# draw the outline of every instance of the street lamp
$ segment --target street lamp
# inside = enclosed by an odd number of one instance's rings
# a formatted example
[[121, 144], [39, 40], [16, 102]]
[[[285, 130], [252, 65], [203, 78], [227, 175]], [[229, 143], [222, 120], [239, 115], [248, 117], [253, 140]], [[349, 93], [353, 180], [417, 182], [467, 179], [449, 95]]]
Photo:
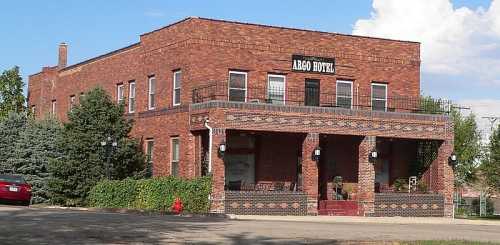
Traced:
[[112, 168], [110, 160], [111, 154], [112, 152], [116, 150], [118, 144], [117, 141], [108, 136], [106, 139], [100, 142], [101, 146], [105, 147], [106, 161], [106, 176], [108, 180], [111, 180], [111, 168]]

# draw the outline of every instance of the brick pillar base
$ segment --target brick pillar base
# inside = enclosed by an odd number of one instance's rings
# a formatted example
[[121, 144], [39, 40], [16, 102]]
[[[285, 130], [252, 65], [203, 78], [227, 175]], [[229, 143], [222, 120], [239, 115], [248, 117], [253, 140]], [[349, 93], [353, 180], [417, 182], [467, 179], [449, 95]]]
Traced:
[[210, 212], [215, 213], [224, 213], [225, 211], [224, 205], [225, 195], [224, 191], [225, 181], [225, 167], [223, 158], [218, 155], [218, 148], [220, 144], [226, 140], [225, 129], [218, 129], [214, 128], [212, 138], [212, 154], [211, 158], [212, 166], [211, 172], [212, 178], [212, 192], [210, 198]]
[[437, 164], [437, 170], [439, 171], [437, 175], [438, 179], [438, 192], [444, 196], [444, 217], [452, 217], [453, 211], [453, 203], [454, 181], [454, 173], [452, 168], [449, 164], [448, 160], [453, 151], [453, 139], [450, 139], [443, 142], [442, 143], [439, 148], [437, 157], [433, 164]]
[[359, 159], [358, 182], [358, 200], [360, 207], [360, 215], [367, 216], [372, 216], [374, 213], [374, 196], [375, 174], [374, 165], [369, 160], [369, 155], [371, 151], [375, 148], [376, 144], [376, 137], [372, 136], [366, 136], [361, 142], [359, 146]]
[[306, 137], [303, 142], [302, 149], [302, 164], [303, 186], [304, 191], [307, 195], [307, 213], [310, 215], [318, 215], [318, 163], [312, 159], [312, 155], [314, 150], [319, 144], [319, 134], [315, 133], [309, 133]]

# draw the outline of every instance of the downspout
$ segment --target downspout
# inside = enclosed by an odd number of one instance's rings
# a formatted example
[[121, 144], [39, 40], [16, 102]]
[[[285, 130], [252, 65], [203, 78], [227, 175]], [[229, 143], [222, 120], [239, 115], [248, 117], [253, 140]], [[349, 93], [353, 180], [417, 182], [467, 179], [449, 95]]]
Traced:
[[212, 157], [212, 134], [213, 128], [208, 125], [209, 121], [209, 119], [205, 119], [204, 125], [209, 131], [209, 138], [208, 160], [208, 173], [211, 173], [212, 169], [212, 161], [211, 163]]

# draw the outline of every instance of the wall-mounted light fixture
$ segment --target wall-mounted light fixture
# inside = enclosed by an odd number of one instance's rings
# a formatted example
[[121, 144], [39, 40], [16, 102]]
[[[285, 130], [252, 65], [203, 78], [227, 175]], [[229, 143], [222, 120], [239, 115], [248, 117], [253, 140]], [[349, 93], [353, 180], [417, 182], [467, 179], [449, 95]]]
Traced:
[[375, 163], [376, 159], [380, 156], [379, 155], [378, 151], [374, 148], [374, 149], [370, 151], [369, 156], [369, 160], [370, 162]]
[[319, 161], [321, 154], [321, 149], [318, 145], [313, 151], [312, 158], [315, 161]]
[[451, 165], [453, 167], [455, 167], [457, 165], [458, 161], [458, 157], [455, 152], [452, 152], [451, 155], [450, 154], [448, 161], [450, 166]]
[[226, 151], [226, 144], [227, 143], [223, 142], [219, 145], [218, 152], [220, 157], [223, 157]]

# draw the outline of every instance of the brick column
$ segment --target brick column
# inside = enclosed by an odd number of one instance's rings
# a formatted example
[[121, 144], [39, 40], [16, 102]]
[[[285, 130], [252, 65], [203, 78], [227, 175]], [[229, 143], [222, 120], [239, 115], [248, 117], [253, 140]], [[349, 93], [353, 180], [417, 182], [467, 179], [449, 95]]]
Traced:
[[225, 179], [225, 169], [224, 160], [218, 154], [218, 148], [220, 144], [226, 140], [225, 129], [214, 128], [212, 138], [212, 152], [211, 161], [212, 167], [211, 171], [212, 179], [212, 184], [211, 203], [210, 212], [223, 213], [224, 211], [224, 201], [225, 197], [224, 193]]
[[315, 133], [309, 133], [306, 137], [303, 142], [302, 149], [302, 168], [303, 184], [302, 182], [304, 192], [307, 194], [308, 204], [307, 210], [308, 214], [313, 215], [317, 215], [318, 211], [317, 209], [318, 205], [318, 163], [312, 159], [312, 155], [314, 150], [319, 144], [319, 134]]
[[359, 157], [358, 180], [358, 200], [362, 213], [361, 214], [365, 216], [371, 216], [374, 212], [374, 196], [375, 174], [374, 165], [369, 160], [369, 153], [373, 150], [376, 145], [376, 137], [372, 136], [365, 136], [361, 142], [359, 146]]
[[444, 216], [448, 217], [452, 217], [453, 207], [454, 178], [454, 173], [452, 168], [449, 164], [449, 156], [452, 154], [454, 145], [453, 144], [453, 139], [444, 140], [439, 147], [437, 158], [433, 161], [432, 165], [436, 165], [437, 174], [433, 175], [437, 178], [436, 188], [437, 186], [437, 192], [444, 196]]

